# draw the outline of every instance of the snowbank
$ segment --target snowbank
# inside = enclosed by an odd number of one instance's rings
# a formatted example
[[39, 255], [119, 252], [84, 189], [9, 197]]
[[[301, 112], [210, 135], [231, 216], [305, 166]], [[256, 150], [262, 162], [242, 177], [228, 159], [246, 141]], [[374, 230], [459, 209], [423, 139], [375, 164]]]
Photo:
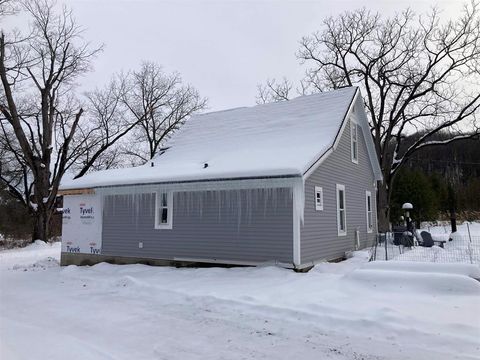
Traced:
[[[37, 239], [35, 242], [23, 248], [6, 250], [0, 251], [0, 270], [15, 268], [20, 269], [22, 266], [31, 267], [38, 262], [50, 262], [54, 261], [58, 266], [61, 246], [60, 242], [51, 243], [51, 244]], [[50, 257], [51, 261], [47, 261]]]
[[468, 276], [474, 279], [480, 279], [480, 267], [477, 265], [457, 263], [448, 264], [411, 261], [373, 261], [365, 265], [364, 268], [372, 270], [402, 271], [416, 272], [419, 273], [430, 273], [451, 274]]
[[389, 268], [388, 271], [378, 271], [378, 269], [366, 269], [359, 269], [346, 276], [347, 279], [356, 282], [361, 282], [371, 288], [380, 288], [385, 291], [409, 294], [414, 293], [418, 294], [422, 292], [430, 296], [455, 295], [463, 294], [466, 295], [475, 295], [480, 297], [480, 283], [469, 276], [436, 272], [398, 271]]
[[467, 276], [476, 279], [480, 279], [480, 268], [478, 265], [458, 263], [438, 263], [420, 262], [398, 261], [376, 261], [365, 264], [364, 268], [372, 270], [401, 271], [420, 273], [437, 273], [461, 275]]
[[[478, 313], [480, 298], [480, 283], [466, 275], [476, 274], [471, 267], [422, 265], [396, 262], [367, 264], [368, 252], [355, 252], [349, 260], [336, 264], [320, 264], [308, 273], [302, 274], [272, 266], [253, 268], [182, 268], [100, 264], [89, 267], [58, 267], [59, 245], [35, 244], [25, 249], [0, 252], [0, 358], [11, 359], [195, 359], [289, 359], [293, 358], [316, 359], [473, 359], [478, 356], [480, 323]], [[33, 264], [43, 264], [45, 269], [33, 271], [40, 267]]]

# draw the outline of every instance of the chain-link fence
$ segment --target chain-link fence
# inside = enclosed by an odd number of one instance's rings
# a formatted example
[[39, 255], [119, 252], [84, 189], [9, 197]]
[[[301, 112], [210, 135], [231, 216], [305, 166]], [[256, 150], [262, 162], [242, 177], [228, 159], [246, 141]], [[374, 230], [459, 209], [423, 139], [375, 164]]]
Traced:
[[377, 235], [375, 243], [372, 247], [372, 260], [388, 260], [451, 263], [461, 263], [480, 264], [480, 236], [475, 232], [472, 233], [469, 224], [465, 224], [461, 231], [451, 234], [446, 231], [443, 234], [437, 227], [435, 232], [431, 233], [426, 229], [418, 230], [414, 233], [404, 231], [398, 232], [391, 232]]

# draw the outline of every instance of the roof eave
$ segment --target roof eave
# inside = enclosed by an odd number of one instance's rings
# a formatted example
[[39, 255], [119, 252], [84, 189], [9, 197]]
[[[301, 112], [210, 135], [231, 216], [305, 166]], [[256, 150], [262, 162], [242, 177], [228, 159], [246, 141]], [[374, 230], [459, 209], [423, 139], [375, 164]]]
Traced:
[[180, 180], [144, 182], [117, 184], [87, 185], [77, 186], [79, 187], [71, 186], [60, 187], [62, 188], [58, 192], [65, 193], [82, 191], [85, 193], [94, 189], [110, 188], [117, 187], [147, 186], [158, 185], [168, 185], [183, 184], [204, 183], [221, 182], [236, 181], [263, 180], [303, 178], [301, 173], [293, 173], [291, 174], [256, 176], [233, 177], [221, 178], [198, 179], [186, 180]]

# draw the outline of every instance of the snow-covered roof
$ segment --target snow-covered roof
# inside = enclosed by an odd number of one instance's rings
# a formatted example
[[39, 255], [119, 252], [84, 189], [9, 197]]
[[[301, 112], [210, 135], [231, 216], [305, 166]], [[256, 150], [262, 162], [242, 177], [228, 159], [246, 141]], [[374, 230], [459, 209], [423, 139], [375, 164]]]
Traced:
[[203, 114], [192, 117], [172, 138], [167, 145], [169, 149], [144, 165], [138, 167], [100, 171], [88, 174], [79, 179], [63, 182], [61, 189], [69, 189], [127, 184], [133, 184], [255, 177], [290, 176], [302, 176], [334, 143], [346, 115], [358, 91], [357, 87], [349, 87], [333, 91], [300, 97], [287, 101], [240, 108]]

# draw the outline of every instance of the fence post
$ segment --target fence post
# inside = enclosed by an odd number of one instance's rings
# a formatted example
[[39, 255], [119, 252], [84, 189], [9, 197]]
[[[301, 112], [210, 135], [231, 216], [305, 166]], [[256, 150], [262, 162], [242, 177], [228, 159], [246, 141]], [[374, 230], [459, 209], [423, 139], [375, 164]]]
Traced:
[[385, 261], [388, 261], [387, 243], [387, 233], [385, 233], [384, 243], [385, 249]]
[[472, 251], [472, 242], [471, 235], [470, 231], [469, 224], [470, 223], [466, 222], [468, 232], [469, 240], [468, 248], [469, 252], [470, 260], [471, 264], [473, 264]]

